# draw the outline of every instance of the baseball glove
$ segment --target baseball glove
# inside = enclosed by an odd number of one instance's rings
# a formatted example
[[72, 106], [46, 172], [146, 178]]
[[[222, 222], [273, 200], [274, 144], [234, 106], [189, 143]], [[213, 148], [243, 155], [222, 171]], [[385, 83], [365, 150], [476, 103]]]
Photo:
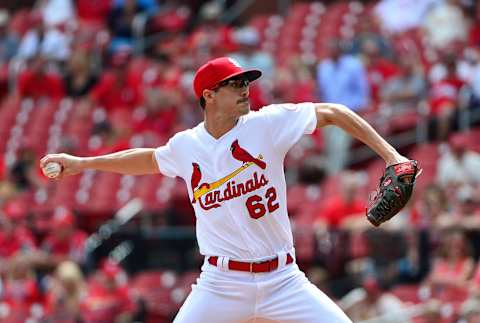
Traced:
[[417, 165], [417, 161], [411, 159], [410, 161], [388, 166], [380, 180], [379, 186], [370, 201], [369, 207], [367, 209], [366, 214], [367, 218], [374, 226], [378, 226], [392, 218], [395, 215], [407, 204], [412, 194], [416, 178], [421, 172]]

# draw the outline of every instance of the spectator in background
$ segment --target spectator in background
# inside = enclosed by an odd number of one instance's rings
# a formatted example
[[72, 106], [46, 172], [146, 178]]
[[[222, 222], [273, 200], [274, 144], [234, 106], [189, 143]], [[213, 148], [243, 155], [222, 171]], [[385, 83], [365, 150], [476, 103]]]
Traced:
[[380, 55], [383, 57], [391, 57], [392, 53], [392, 49], [387, 38], [383, 36], [380, 32], [381, 28], [377, 19], [373, 15], [367, 19], [360, 19], [358, 23], [358, 32], [356, 32], [354, 37], [352, 41], [352, 47], [351, 52], [356, 55], [360, 53], [366, 42], [374, 42], [376, 46], [379, 50]]
[[260, 37], [256, 29], [252, 27], [243, 27], [236, 30], [233, 35], [234, 40], [238, 46], [238, 50], [233, 53], [229, 56], [238, 61], [239, 65], [247, 69], [259, 69], [265, 72], [265, 77], [267, 81], [271, 81], [275, 71], [274, 61], [268, 52], [262, 51], [260, 49]]
[[424, 16], [428, 12], [432, 5], [440, 1], [436, 0], [408, 1], [389, 0], [380, 0], [375, 6], [374, 11], [376, 16], [382, 23], [382, 27], [392, 33], [407, 31], [408, 29], [419, 27], [424, 20]]
[[370, 97], [371, 100], [370, 105], [377, 105], [379, 100], [379, 93], [382, 86], [387, 82], [398, 74], [399, 70], [397, 66], [392, 62], [381, 55], [380, 48], [378, 44], [372, 39], [368, 39], [363, 42], [361, 50], [363, 61], [366, 68]]
[[430, 110], [430, 114], [436, 121], [435, 137], [441, 140], [445, 140], [450, 132], [456, 110], [458, 109], [461, 89], [465, 86], [465, 82], [457, 76], [457, 58], [453, 55], [448, 55], [444, 60], [444, 64], [446, 68], [446, 75], [441, 79], [432, 83], [431, 86], [429, 100]]
[[169, 137], [175, 126], [180, 123], [178, 117], [185, 103], [185, 99], [181, 92], [180, 86], [181, 71], [169, 54], [162, 53], [153, 54], [153, 60], [148, 69], [142, 75], [143, 82], [142, 86], [143, 102], [142, 106], [136, 110], [134, 114], [133, 127], [135, 133], [140, 135], [154, 146], [158, 144], [155, 138]]
[[7, 318], [3, 317], [1, 321], [12, 322], [27, 322], [26, 318], [30, 317], [32, 305], [41, 301], [41, 295], [36, 280], [35, 274], [28, 261], [25, 257], [19, 255], [9, 261], [10, 267], [1, 285], [0, 294], [0, 303], [2, 303], [7, 310]]
[[469, 246], [463, 231], [457, 229], [453, 229], [446, 232], [442, 237], [441, 245], [437, 256], [434, 258], [432, 268], [425, 282], [434, 295], [446, 288], [466, 288], [474, 268], [474, 261], [471, 255]]
[[304, 64], [301, 61], [298, 57], [296, 57], [289, 60], [287, 64], [276, 69], [275, 78], [272, 85], [273, 102], [290, 102], [294, 103], [309, 102], [314, 102], [316, 99], [316, 87], [315, 80], [309, 68]]
[[438, 49], [442, 49], [456, 41], [465, 41], [467, 38], [469, 25], [468, 21], [462, 12], [462, 8], [458, 5], [459, 1], [457, 0], [448, 0], [444, 1], [439, 1], [427, 14], [424, 21], [423, 26], [426, 36], [427, 41], [434, 47]]
[[112, 260], [109, 259], [104, 261], [95, 276], [95, 280], [91, 283], [81, 305], [81, 314], [82, 318], [85, 323], [99, 323], [110, 322], [123, 323], [131, 322], [136, 309], [135, 305], [129, 291], [125, 274], [120, 266]]
[[381, 322], [392, 323], [396, 322], [401, 323], [409, 322], [407, 317], [402, 314], [403, 303], [395, 296], [383, 290], [377, 278], [373, 276], [368, 276], [363, 279], [362, 286], [351, 291], [341, 299], [339, 303], [341, 307], [353, 322], [358, 322], [382, 316]]
[[421, 100], [425, 98], [426, 90], [426, 82], [417, 60], [412, 56], [402, 56], [399, 57], [399, 73], [383, 85], [380, 92], [381, 104], [380, 113], [384, 114], [388, 117], [402, 114], [409, 111], [417, 111], [417, 107]]
[[[461, 227], [465, 230], [470, 232], [473, 231], [472, 242], [475, 242], [480, 245], [480, 237], [476, 232], [476, 231], [480, 232], [480, 209], [479, 207], [480, 197], [475, 196], [474, 189], [468, 185], [463, 185], [456, 190], [456, 200], [453, 205], [452, 213], [449, 220], [451, 227], [455, 225]], [[480, 250], [475, 250], [475, 256], [480, 255]]]
[[135, 133], [151, 136], [167, 137], [171, 134], [177, 123], [178, 106], [177, 104], [181, 101], [179, 94], [176, 90], [167, 88], [149, 88], [145, 90], [145, 97], [142, 111], [138, 111], [141, 113], [135, 121], [133, 127]]
[[138, 80], [130, 75], [127, 68], [131, 58], [131, 50], [124, 47], [112, 55], [111, 62], [111, 69], [105, 72], [101, 77], [99, 82], [92, 90], [90, 94], [90, 98], [96, 105], [101, 107], [110, 112], [123, 109], [131, 111], [137, 107], [141, 102]]
[[236, 46], [234, 42], [233, 28], [222, 23], [219, 19], [223, 9], [219, 2], [213, 1], [209, 1], [202, 6], [199, 13], [199, 21], [197, 26], [193, 32], [190, 35], [188, 40], [190, 51], [193, 55], [194, 65], [199, 65], [204, 61], [212, 57], [219, 56], [223, 56], [236, 50]]
[[[465, 69], [467, 72], [467, 76], [466, 78], [470, 88], [471, 92], [469, 107], [476, 108], [480, 106], [480, 39], [479, 44], [475, 47], [471, 47], [465, 51], [466, 56], [467, 68]], [[479, 23], [479, 40], [480, 38], [480, 21]]]
[[369, 98], [368, 85], [365, 68], [361, 60], [351, 55], [345, 53], [345, 44], [338, 39], [334, 39], [329, 42], [329, 56], [325, 59], [321, 61], [317, 67], [317, 80], [321, 97], [324, 102], [337, 102], [345, 105], [357, 112], [361, 111], [369, 105]]
[[0, 102], [9, 92], [9, 62], [16, 54], [19, 42], [17, 35], [10, 31], [8, 24], [9, 22], [9, 15], [7, 10], [0, 10]]
[[430, 184], [425, 190], [420, 199], [415, 202], [412, 209], [410, 219], [412, 226], [418, 229], [426, 229], [436, 234], [441, 225], [441, 219], [447, 212], [448, 214], [450, 204], [445, 192], [441, 186], [434, 184]]
[[15, 183], [18, 192], [22, 192], [42, 187], [44, 183], [41, 178], [36, 163], [36, 158], [35, 152], [30, 144], [26, 144], [18, 150], [18, 156], [16, 160], [13, 164], [10, 169], [9, 176], [9, 180]]
[[72, 0], [36, 0], [36, 9], [41, 11], [45, 25], [48, 27], [56, 27], [63, 28], [74, 27], [76, 20], [75, 10], [74, 5]]
[[7, 10], [0, 10], [0, 66], [12, 59], [16, 54], [19, 43], [17, 36], [12, 33], [8, 28], [9, 18], [9, 14]]
[[84, 264], [86, 260], [85, 244], [87, 237], [86, 233], [79, 229], [75, 228], [75, 221], [73, 213], [69, 210], [63, 207], [57, 207], [54, 212], [52, 221], [51, 222], [51, 231], [44, 240], [41, 246], [41, 250], [44, 252], [43, 261], [43, 266], [54, 267], [64, 261], [68, 260], [73, 261], [80, 265]]
[[448, 142], [449, 146], [441, 156], [437, 163], [437, 183], [444, 187], [451, 185], [465, 184], [480, 185], [480, 172], [478, 171], [480, 168], [480, 154], [469, 149], [468, 148], [468, 141], [464, 134], [455, 134], [450, 137]]
[[71, 38], [61, 28], [57, 27], [48, 29], [44, 24], [43, 18], [41, 13], [37, 11], [31, 13], [30, 21], [31, 28], [23, 37], [16, 56], [19, 60], [24, 61], [40, 54], [54, 61], [63, 62], [67, 59], [70, 54], [70, 46]]
[[64, 79], [65, 88], [67, 96], [74, 98], [82, 97], [86, 96], [95, 85], [97, 81], [97, 75], [95, 75], [91, 65], [91, 54], [87, 50], [83, 49], [83, 50], [80, 49], [73, 52], [67, 63], [67, 67]]
[[25, 205], [23, 203], [12, 200], [6, 204], [2, 212], [0, 212], [0, 273], [5, 272], [7, 268], [10, 259], [19, 254], [24, 254], [35, 250], [36, 248], [34, 238], [29, 230], [23, 225], [21, 225], [22, 220], [26, 215]]
[[111, 48], [112, 51], [116, 51], [120, 47], [128, 46], [134, 49], [134, 44], [133, 42], [136, 35], [135, 24], [135, 20], [142, 15], [144, 15], [145, 8], [142, 7], [141, 1], [133, 0], [123, 0], [121, 6], [115, 6], [111, 9], [108, 20], [108, 25], [112, 35]]
[[59, 264], [50, 282], [46, 296], [45, 307], [45, 319], [49, 322], [75, 323], [80, 321], [80, 305], [86, 294], [85, 284], [82, 272], [76, 263], [70, 261], [66, 261]]
[[409, 230], [404, 233], [405, 238], [406, 248], [404, 256], [389, 265], [385, 276], [392, 280], [390, 283], [404, 284], [413, 283], [419, 283], [427, 275], [429, 270], [430, 249], [429, 234], [425, 231]]
[[365, 223], [363, 215], [365, 214], [366, 205], [363, 198], [359, 197], [359, 190], [360, 186], [359, 175], [353, 172], [345, 171], [341, 177], [341, 182], [340, 193], [331, 197], [324, 202], [324, 207], [317, 216], [317, 221], [325, 221], [330, 229], [354, 229], [363, 226]]
[[64, 89], [62, 81], [59, 75], [52, 73], [46, 71], [47, 67], [46, 65], [48, 61], [44, 56], [38, 55], [31, 58], [29, 62], [29, 67], [19, 75], [18, 84], [18, 95], [22, 98], [43, 99], [47, 98], [53, 100], [59, 100], [64, 97]]
[[[320, 62], [317, 68], [317, 81], [321, 100], [325, 102], [334, 102], [346, 105], [356, 112], [360, 112], [369, 105], [369, 101], [368, 84], [366, 72], [361, 60], [353, 56], [345, 54], [342, 43], [339, 40], [335, 39], [330, 41], [329, 46], [329, 56]], [[349, 158], [348, 153], [352, 139], [341, 129], [334, 127], [324, 127], [326, 149], [327, 167], [330, 174], [334, 174], [344, 168]]]
[[[139, 6], [144, 11], [150, 14], [154, 14], [159, 8], [159, 6], [156, 0], [134, 0], [134, 1], [138, 7]], [[114, 0], [112, 1], [114, 8], [123, 8], [126, 6], [131, 5], [127, 2], [129, 2], [129, 0]]]
[[260, 50], [260, 37], [256, 29], [252, 27], [243, 27], [233, 32], [233, 38], [238, 46], [237, 50], [229, 55], [240, 64], [239, 65], [248, 69], [259, 69], [265, 72], [265, 78], [257, 84], [253, 84], [250, 88], [250, 101], [252, 109], [257, 110], [266, 105], [265, 92], [271, 89], [274, 75], [275, 75], [275, 65], [272, 57], [268, 52]]
[[130, 148], [127, 138], [124, 133], [122, 133], [121, 129], [115, 128], [112, 125], [107, 119], [103, 121], [95, 124], [88, 144], [91, 155], [101, 155], [111, 153], [122, 150]]
[[160, 51], [152, 53], [151, 58], [152, 59], [148, 67], [140, 77], [143, 79], [143, 87], [148, 88], [168, 88], [172, 90], [176, 90], [180, 85], [180, 80], [182, 72], [178, 64], [172, 56], [166, 53]]

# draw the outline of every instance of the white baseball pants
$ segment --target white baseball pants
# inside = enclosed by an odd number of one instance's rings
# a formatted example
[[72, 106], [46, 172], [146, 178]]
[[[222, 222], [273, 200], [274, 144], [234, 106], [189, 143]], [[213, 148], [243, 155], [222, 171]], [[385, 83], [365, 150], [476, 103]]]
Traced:
[[290, 323], [348, 323], [352, 322], [337, 305], [315, 286], [311, 284], [295, 263], [268, 273], [252, 273], [236, 271], [225, 271], [206, 263], [202, 268], [203, 270], [196, 284], [192, 286], [192, 290], [175, 319], [173, 323], [263, 323], [267, 322]]

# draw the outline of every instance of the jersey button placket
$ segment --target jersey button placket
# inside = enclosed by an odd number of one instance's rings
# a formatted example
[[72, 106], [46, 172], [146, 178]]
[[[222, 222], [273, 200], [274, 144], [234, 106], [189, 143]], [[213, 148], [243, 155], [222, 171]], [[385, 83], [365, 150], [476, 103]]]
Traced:
[[[236, 210], [234, 207], [236, 200], [237, 199], [233, 199], [228, 201], [224, 201], [222, 205], [228, 212], [233, 221], [237, 225], [238, 231], [242, 238], [243, 244], [243, 248], [247, 249], [250, 254], [248, 258], [253, 258], [253, 253], [251, 249], [251, 245], [246, 238], [242, 229], [242, 220], [238, 218], [242, 212], [241, 210]], [[224, 145], [219, 145], [218, 149], [215, 153], [214, 159], [213, 161], [214, 165], [214, 169], [218, 177], [224, 176], [227, 171], [229, 167], [221, 168], [222, 161], [224, 161], [226, 166], [227, 165], [229, 166], [233, 164], [228, 162], [228, 158], [232, 158], [229, 148], [225, 149], [225, 147], [228, 141], [224, 141]], [[227, 145], [228, 148], [230, 145]]]

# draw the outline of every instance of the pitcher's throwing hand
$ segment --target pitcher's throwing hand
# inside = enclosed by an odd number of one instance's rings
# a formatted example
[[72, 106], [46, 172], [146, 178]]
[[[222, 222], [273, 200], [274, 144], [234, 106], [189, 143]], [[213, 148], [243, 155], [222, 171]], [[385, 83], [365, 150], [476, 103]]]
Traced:
[[82, 158], [63, 153], [59, 154], [49, 154], [42, 158], [40, 162], [40, 166], [45, 173], [46, 168], [49, 163], [56, 163], [60, 164], [61, 168], [60, 174], [55, 178], [61, 178], [65, 176], [75, 175], [79, 173], [83, 170], [81, 167], [82, 162]]

